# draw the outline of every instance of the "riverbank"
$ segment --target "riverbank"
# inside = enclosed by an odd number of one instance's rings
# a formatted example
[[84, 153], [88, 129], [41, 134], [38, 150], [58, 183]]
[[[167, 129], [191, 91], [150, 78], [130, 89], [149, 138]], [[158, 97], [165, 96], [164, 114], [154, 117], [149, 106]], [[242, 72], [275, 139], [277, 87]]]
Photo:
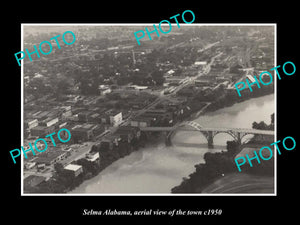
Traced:
[[[173, 140], [174, 145], [171, 147], [166, 147], [164, 143], [164, 136], [157, 134], [158, 138], [154, 137], [146, 142], [145, 146], [127, 156], [115, 161], [95, 177], [86, 181], [73, 191], [69, 192], [71, 194], [101, 194], [126, 193], [130, 194], [135, 193], [143, 194], [154, 193], [158, 193], [162, 194], [171, 193], [172, 188], [179, 185], [183, 178], [195, 171], [194, 165], [204, 162], [204, 156], [205, 152], [217, 152], [226, 151], [226, 142], [230, 136], [220, 134], [215, 138], [215, 148], [213, 149], [207, 149], [207, 143], [204, 137], [195, 132], [191, 133], [189, 132], [181, 131], [174, 135]], [[274, 112], [274, 95], [270, 95], [259, 98], [248, 100], [242, 103], [234, 104], [233, 106], [220, 109], [203, 115], [195, 121], [205, 126], [212, 127], [239, 127], [250, 128], [254, 120], [261, 121], [259, 120], [268, 121], [270, 114]], [[203, 146], [192, 147], [188, 143], [199, 144]], [[185, 147], [177, 144], [179, 143], [187, 143]], [[199, 141], [202, 137], [203, 142]], [[219, 148], [216, 146], [223, 145]]]
[[[208, 193], [209, 188], [208, 187], [230, 174], [240, 175], [234, 161], [234, 156], [237, 150], [235, 144], [237, 144], [233, 141], [227, 145], [227, 151], [220, 152], [216, 153], [205, 153], [204, 157], [205, 163], [202, 163], [195, 165], [195, 171], [187, 177], [190, 178], [184, 178], [180, 185], [176, 186], [170, 191], [175, 194], [178, 193], [202, 193], [206, 189], [205, 193]], [[269, 178], [274, 178], [274, 160], [272, 159], [268, 161], [264, 161], [260, 164], [253, 162], [253, 167], [248, 167], [243, 170], [243, 174], [258, 176], [261, 176]], [[235, 191], [239, 192], [238, 190]]]
[[55, 167], [56, 172], [52, 178], [47, 181], [42, 183], [34, 188], [25, 191], [25, 193], [69, 193], [80, 186], [85, 182], [92, 183], [94, 178], [101, 174], [104, 170], [108, 168], [116, 162], [122, 159], [143, 148], [148, 144], [154, 145], [158, 143], [164, 142], [164, 138], [161, 136], [155, 136], [153, 135], [148, 137], [143, 133], [139, 139], [135, 138], [129, 142], [119, 142], [119, 144], [111, 149], [104, 148], [99, 145], [95, 145], [91, 148], [90, 152], [100, 152], [100, 160], [95, 162], [91, 162], [84, 158], [77, 160], [73, 161], [72, 163], [82, 166], [83, 172], [79, 175], [75, 177], [64, 171], [60, 165], [58, 169], [59, 162]]
[[[87, 163], [84, 159], [78, 160], [75, 163], [83, 166], [83, 173], [76, 177], [70, 179], [62, 174], [56, 173], [54, 175], [51, 179], [46, 182], [44, 182], [38, 186], [33, 190], [28, 193], [67, 193], [73, 190], [84, 182], [92, 179], [100, 174], [108, 167], [120, 159], [127, 157], [131, 154], [143, 148], [150, 143], [152, 144], [159, 141], [158, 137], [149, 136], [148, 140], [143, 132], [140, 140], [134, 139], [130, 143], [126, 143], [121, 142], [119, 146], [115, 146], [113, 150], [102, 149], [98, 147], [91, 148], [91, 151], [95, 151], [100, 153], [101, 160], [100, 165]], [[190, 114], [186, 114], [183, 120], [192, 120], [200, 116], [199, 114], [203, 115], [209, 111], [211, 112], [216, 110], [222, 108], [220, 104], [217, 104], [218, 107], [214, 107], [209, 110], [203, 110], [206, 104], [193, 104], [193, 98], [188, 104], [193, 105], [193, 110]], [[242, 99], [236, 99], [240, 101], [238, 102], [249, 100], [245, 98]], [[269, 93], [265, 93], [266, 96]], [[256, 97], [263, 96], [261, 95]], [[221, 96], [224, 97], [224, 95]]]
[[219, 109], [232, 106], [237, 103], [240, 103], [248, 100], [257, 98], [271, 94], [274, 94], [274, 84], [261, 88], [253, 87], [253, 92], [251, 92], [248, 89], [244, 91], [242, 97], [239, 97], [235, 89], [225, 89], [220, 86], [214, 93], [219, 93], [214, 95], [210, 94], [200, 98], [201, 99], [206, 97], [212, 101], [204, 104], [200, 101], [198, 96], [193, 97], [188, 104], [192, 110], [191, 114], [183, 120], [192, 120], [196, 119], [200, 116], [208, 112], [213, 112]]
[[[255, 161], [252, 162], [253, 167], [248, 166], [243, 169], [243, 175], [238, 171], [234, 160], [237, 154], [242, 152], [241, 146], [234, 141], [228, 141], [226, 147], [228, 151], [224, 151], [216, 153], [205, 153], [204, 157], [205, 163], [202, 163], [195, 165], [196, 170], [188, 178], [184, 178], [180, 185], [174, 187], [171, 191], [173, 193], [234, 193], [258, 193], [274, 193], [274, 160], [272, 157], [269, 161], [264, 161], [259, 164]], [[244, 147], [253, 146], [260, 148], [274, 142], [270, 139], [262, 140], [255, 135]], [[272, 120], [271, 125], [267, 125], [268, 129], [272, 129], [274, 125]], [[253, 180], [260, 180], [254, 186]], [[232, 184], [236, 181], [236, 186]]]

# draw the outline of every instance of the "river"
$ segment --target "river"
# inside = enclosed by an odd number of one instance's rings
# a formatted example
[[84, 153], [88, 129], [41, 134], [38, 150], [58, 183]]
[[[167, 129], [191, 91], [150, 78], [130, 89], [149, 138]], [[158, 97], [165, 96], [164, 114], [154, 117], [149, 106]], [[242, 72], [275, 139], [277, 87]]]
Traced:
[[[126, 193], [135, 194], [157, 193], [166, 194], [171, 193], [171, 189], [181, 183], [183, 177], [188, 177], [188, 175], [195, 171], [194, 165], [205, 161], [203, 157], [206, 152], [216, 152], [226, 148], [226, 141], [233, 139], [227, 134], [218, 134], [214, 139], [215, 149], [208, 149], [206, 139], [197, 132], [182, 131], [178, 131], [174, 136], [172, 140], [174, 146], [166, 147], [163, 140], [160, 141], [156, 144], [150, 144], [143, 148], [125, 157], [114, 162], [95, 177], [82, 183], [81, 185], [68, 194], [82, 193], [83, 194], [103, 194], [101, 193], [118, 194]], [[205, 127], [216, 127], [251, 128], [253, 121], [270, 123], [270, 116], [274, 111], [274, 94], [248, 100], [244, 102], [235, 104], [233, 106], [224, 108], [201, 116], [194, 120]]]

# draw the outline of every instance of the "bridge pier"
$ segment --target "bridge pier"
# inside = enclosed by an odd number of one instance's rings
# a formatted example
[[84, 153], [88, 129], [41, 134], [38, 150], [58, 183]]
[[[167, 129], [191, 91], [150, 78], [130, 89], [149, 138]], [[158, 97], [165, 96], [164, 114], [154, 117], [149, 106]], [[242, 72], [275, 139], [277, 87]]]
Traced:
[[214, 147], [213, 144], [213, 132], [212, 131], [208, 131], [207, 142], [208, 140], [208, 148], [213, 148]]
[[163, 133], [165, 137], [165, 145], [168, 146], [172, 146], [171, 137], [168, 133], [165, 132]]
[[168, 146], [172, 146], [172, 143], [169, 137], [166, 137], [165, 140], [165, 145]]
[[241, 139], [241, 133], [239, 132], [237, 132], [237, 140], [236, 140], [239, 146], [243, 145], [242, 144]]
[[[206, 137], [208, 144], [208, 148], [212, 148], [214, 147], [213, 138], [219, 133], [226, 133], [233, 137], [233, 139], [239, 144], [237, 145], [242, 145], [242, 138], [247, 135], [249, 134], [253, 134], [257, 136], [259, 136], [263, 139], [272, 139], [268, 136], [274, 136], [274, 131], [264, 130], [247, 129], [235, 128], [204, 128], [202, 127], [197, 123], [193, 121], [188, 121], [190, 122], [185, 122], [181, 124], [177, 125], [173, 127], [140, 127], [141, 131], [148, 132], [163, 132], [163, 135], [165, 135], [165, 145], [167, 146], [171, 146], [172, 144], [171, 138], [173, 133], [182, 126], [187, 126], [185, 125], [195, 128], [191, 131], [197, 131], [201, 133]], [[191, 129], [187, 129], [188, 132]]]

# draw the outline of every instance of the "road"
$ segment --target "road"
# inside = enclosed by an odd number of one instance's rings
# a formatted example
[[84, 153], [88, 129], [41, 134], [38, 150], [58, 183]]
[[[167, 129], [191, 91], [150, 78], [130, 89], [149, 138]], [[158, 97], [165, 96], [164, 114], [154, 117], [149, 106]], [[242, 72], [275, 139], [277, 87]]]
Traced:
[[206, 105], [199, 111], [194, 115], [193, 114], [193, 118], [195, 118], [199, 117], [200, 114], [203, 113], [203, 112], [208, 106], [212, 104], [211, 102], [206, 102]]
[[23, 179], [24, 179], [29, 176], [32, 175], [38, 176], [42, 176], [46, 178], [46, 179], [50, 179], [48, 178], [52, 177], [52, 171], [49, 167], [48, 170], [45, 172], [44, 173], [31, 170], [27, 170], [23, 172]]
[[208, 49], [214, 46], [219, 43], [221, 42], [219, 41], [217, 41], [217, 42], [209, 44], [198, 52], [200, 53], [207, 50]]
[[[217, 42], [209, 44], [207, 44], [204, 48], [199, 51], [198, 52], [200, 53], [207, 50], [212, 47], [219, 43], [219, 41], [217, 41]], [[168, 50], [171, 49], [181, 46], [182, 46], [182, 45], [187, 43], [187, 41], [185, 41], [175, 44], [174, 45], [167, 48]]]
[[85, 157], [85, 156], [91, 149], [92, 145], [96, 144], [94, 143], [96, 142], [85, 142], [84, 144], [76, 145], [71, 145], [70, 148], [74, 149], [70, 156], [67, 158], [61, 161], [61, 162], [63, 165], [67, 165], [73, 161]]
[[210, 63], [208, 63], [204, 69], [204, 71], [203, 72], [199, 72], [198, 75], [194, 76], [195, 77], [190, 77], [190, 80], [189, 78], [188, 82], [180, 84], [181, 85], [177, 86], [175, 90], [171, 93], [167, 95], [164, 96], [172, 96], [174, 95], [184, 87], [189, 85], [191, 84], [197, 79], [203, 75], [205, 75], [209, 73], [211, 69], [211, 66], [214, 62], [216, 58], [221, 56], [223, 54], [221, 51], [220, 53], [213, 57], [211, 59]]
[[[187, 121], [189, 122], [184, 122], [182, 123], [180, 122], [171, 127], [157, 127], [159, 126], [151, 127], [141, 127], [140, 129], [143, 131], [171, 131], [179, 127], [181, 125], [180, 130], [193, 131], [197, 131], [210, 132], [208, 131], [217, 132], [229, 133], [236, 132], [250, 134], [257, 134], [270, 136], [274, 136], [274, 133], [276, 132], [269, 130], [258, 130], [254, 129], [238, 128], [218, 128], [212, 127], [214, 128], [206, 127], [200, 127], [200, 125], [192, 121]], [[199, 126], [198, 127], [190, 125], [193, 123]], [[184, 125], [185, 127], [182, 126]]]

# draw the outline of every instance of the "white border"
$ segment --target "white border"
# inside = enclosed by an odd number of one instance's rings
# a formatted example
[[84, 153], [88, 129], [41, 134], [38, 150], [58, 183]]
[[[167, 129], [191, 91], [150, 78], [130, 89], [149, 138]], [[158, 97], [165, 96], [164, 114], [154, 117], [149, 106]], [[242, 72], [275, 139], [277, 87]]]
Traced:
[[[24, 121], [23, 123], [24, 119], [23, 117], [24, 113], [24, 72], [23, 74], [24, 70], [23, 61], [21, 63], [21, 146], [24, 146]], [[22, 153], [21, 156], [21, 195], [24, 195], [23, 190], [24, 190], [23, 185], [23, 169], [24, 167]], [[21, 51], [23, 51], [23, 24], [21, 24]]]
[[[274, 176], [274, 193], [258, 193], [236, 194], [225, 194], [227, 193], [219, 194], [182, 194], [162, 193], [136, 194], [126, 193], [122, 194], [118, 193], [88, 193], [84, 194], [80, 193], [68, 194], [70, 193], [53, 194], [25, 193], [24, 195], [23, 188], [23, 157], [21, 157], [21, 196], [175, 196], [173, 197], [180, 196], [277, 196], [277, 150], [276, 154], [274, 154], [274, 160], [275, 164], [274, 167], [275, 171]], [[89, 26], [154, 26], [150, 23], [128, 23], [124, 24], [114, 23], [100, 23], [95, 24], [91, 23], [21, 23], [21, 51], [23, 51], [23, 30], [24, 26]], [[277, 64], [277, 23], [212, 23], [193, 23], [191, 24], [180, 24], [180, 26], [245, 26], [274, 26], [274, 68]], [[24, 140], [23, 113], [24, 96], [23, 93], [24, 77], [23, 72], [24, 70], [22, 61], [21, 66], [21, 142], [23, 147]], [[274, 91], [275, 99], [274, 109], [275, 130], [275, 134], [274, 136], [276, 142], [277, 138], [277, 79], [275, 79]], [[168, 24], [162, 24], [164, 26]]]

